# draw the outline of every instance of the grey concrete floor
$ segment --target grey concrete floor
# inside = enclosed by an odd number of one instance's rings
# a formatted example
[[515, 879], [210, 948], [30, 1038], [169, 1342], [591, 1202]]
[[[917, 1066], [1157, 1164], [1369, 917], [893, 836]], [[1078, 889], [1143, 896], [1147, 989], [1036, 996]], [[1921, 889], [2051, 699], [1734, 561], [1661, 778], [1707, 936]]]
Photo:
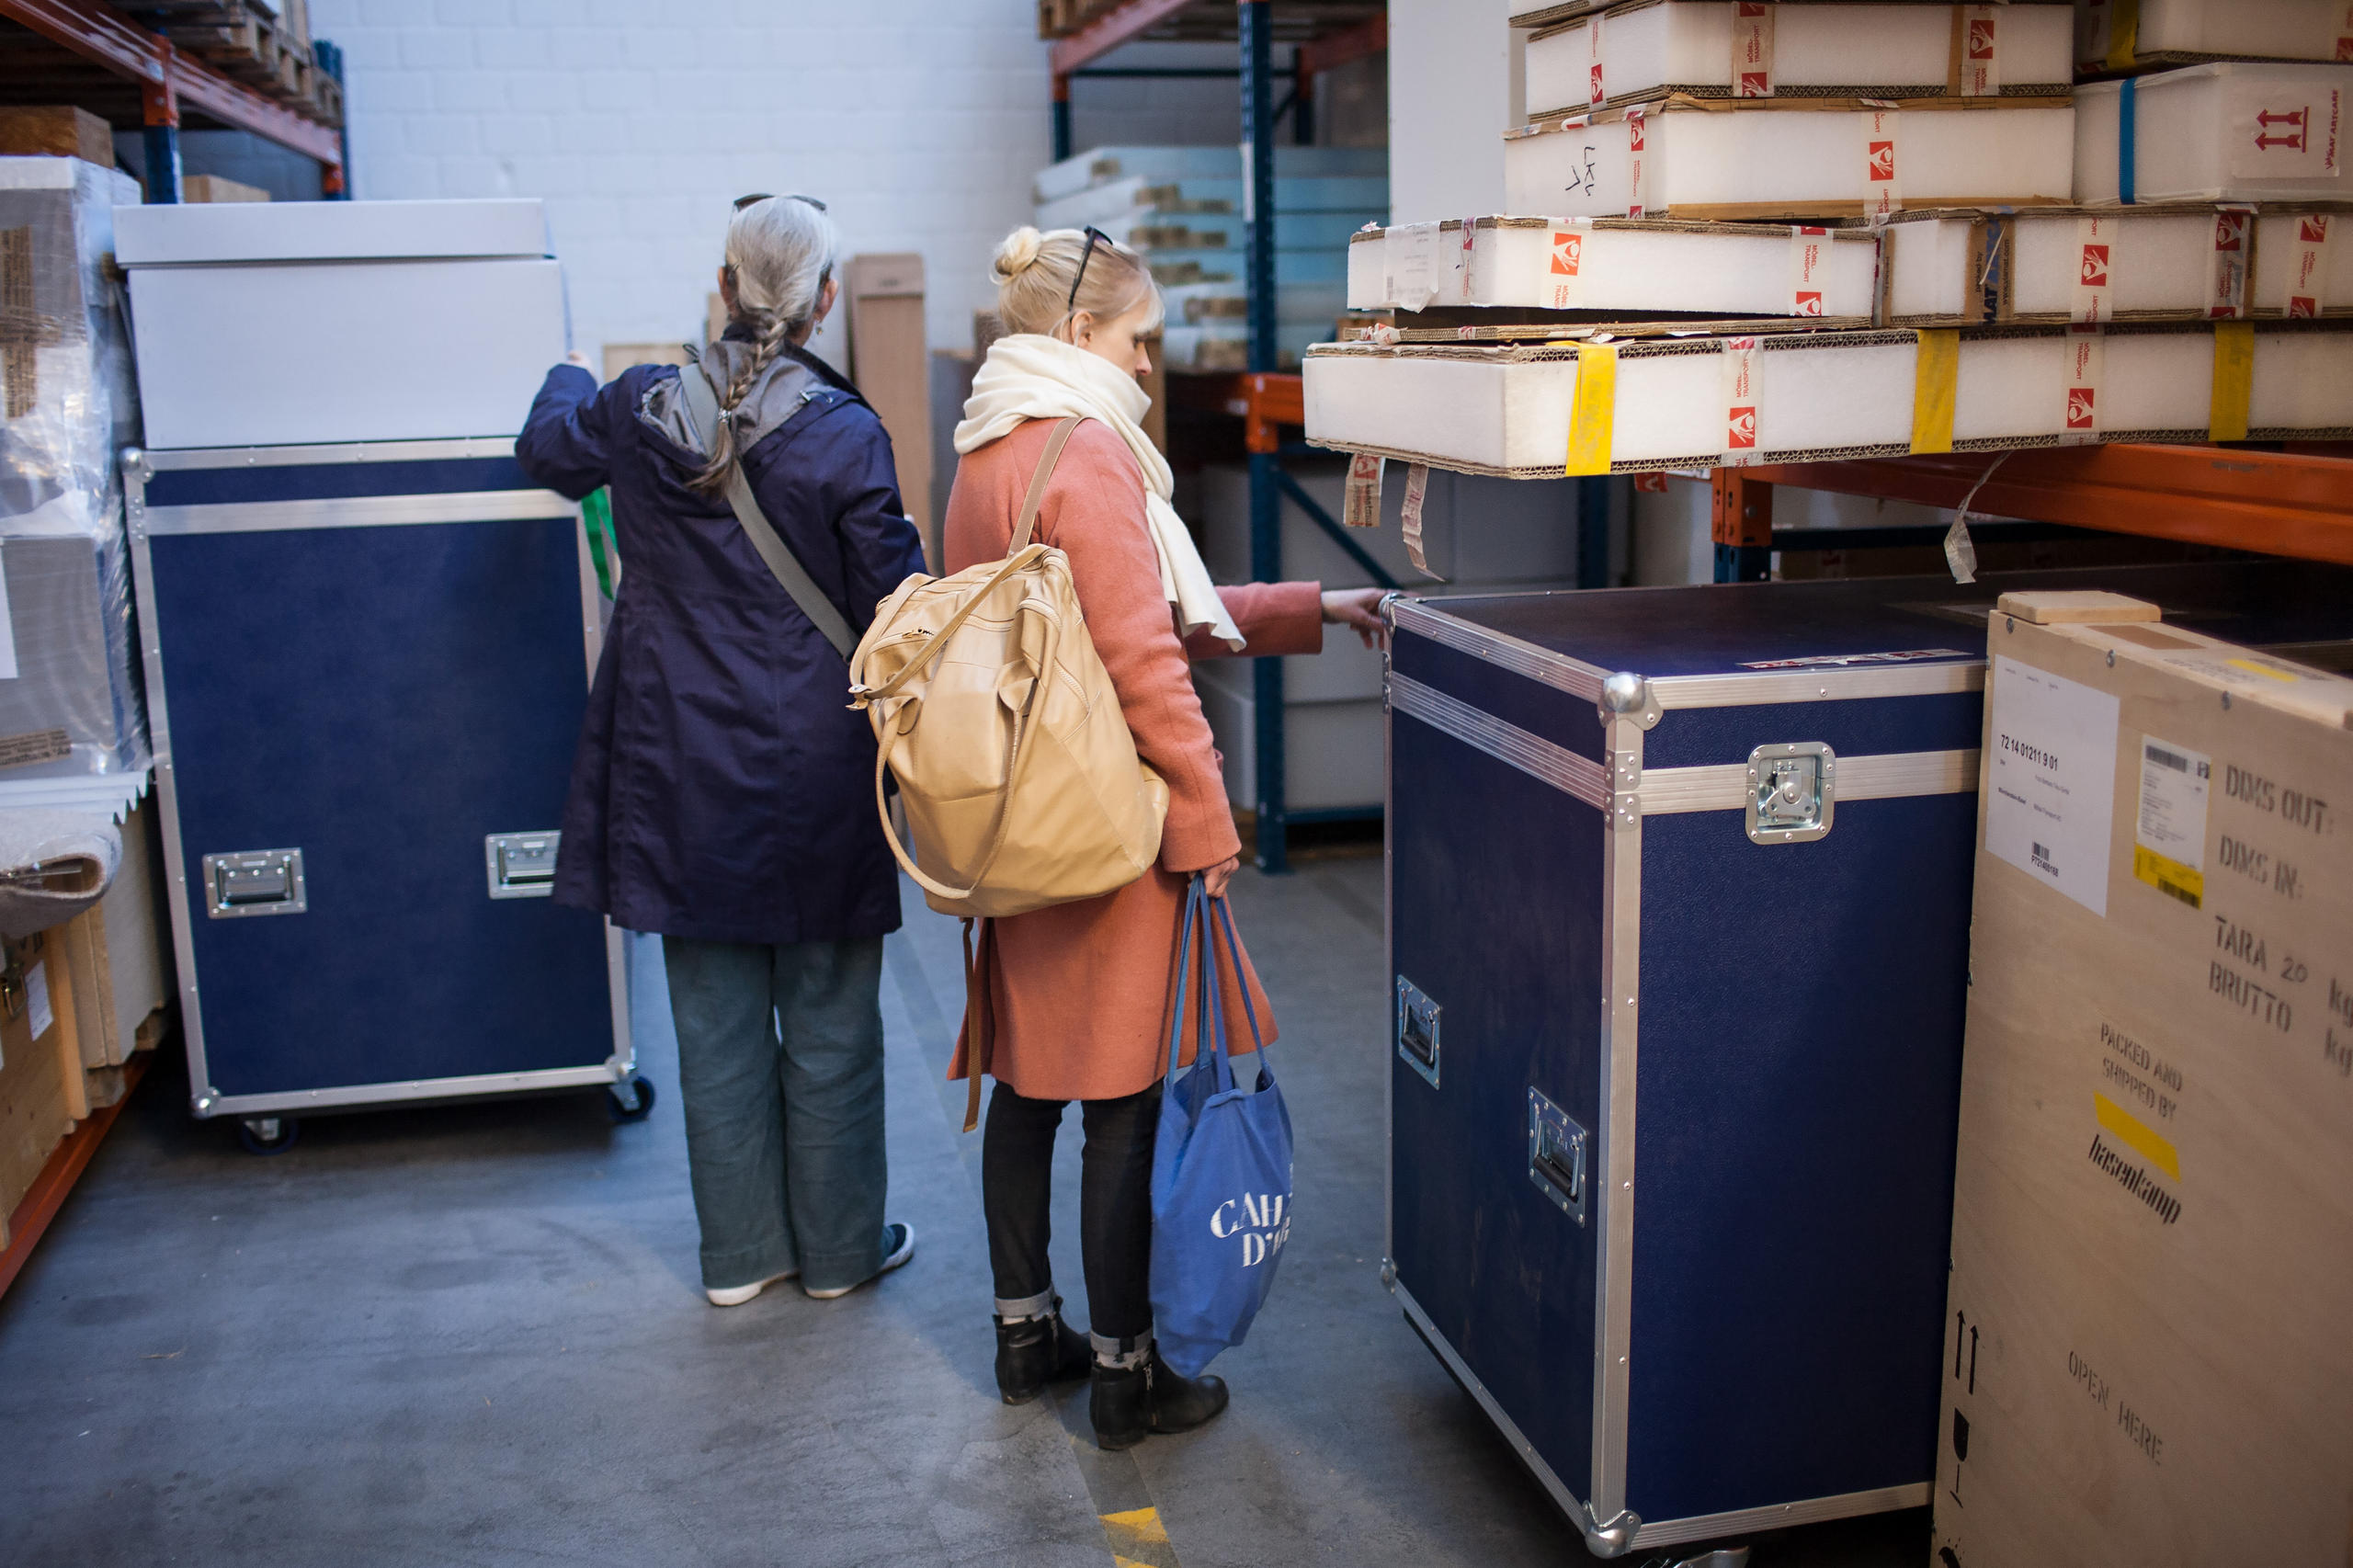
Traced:
[[[1285, 1030], [1272, 1055], [1298, 1129], [1298, 1203], [1279, 1283], [1246, 1345], [1219, 1359], [1235, 1403], [1204, 1432], [1103, 1457], [1087, 1439], [1083, 1392], [1010, 1410], [995, 1397], [975, 1138], [959, 1135], [963, 1094], [941, 1081], [961, 995], [956, 927], [908, 897], [909, 927], [889, 943], [884, 978], [893, 1214], [919, 1231], [915, 1261], [875, 1288], [821, 1303], [787, 1286], [728, 1312], [703, 1303], [658, 949], [637, 943], [635, 1019], [642, 1064], [665, 1095], [645, 1124], [611, 1127], [598, 1096], [574, 1096], [313, 1119], [287, 1154], [249, 1157], [222, 1126], [191, 1122], [177, 1059], [160, 1061], [0, 1310], [0, 1559], [16, 1568], [66, 1564], [952, 1564], [1100, 1568], [1111, 1560], [1098, 1514], [1156, 1506], [1170, 1544], [1138, 1555], [1199, 1568], [1278, 1564], [1558, 1566], [1595, 1561], [1407, 1326], [1379, 1283], [1384, 1006], [1378, 859], [1343, 857], [1235, 882], [1238, 914]], [[1918, 1568], [1928, 1556], [1924, 1516], [1910, 1513], [1758, 1539], [1755, 1568]], [[1058, 1176], [1057, 1275], [1081, 1323], [1074, 1116]]]

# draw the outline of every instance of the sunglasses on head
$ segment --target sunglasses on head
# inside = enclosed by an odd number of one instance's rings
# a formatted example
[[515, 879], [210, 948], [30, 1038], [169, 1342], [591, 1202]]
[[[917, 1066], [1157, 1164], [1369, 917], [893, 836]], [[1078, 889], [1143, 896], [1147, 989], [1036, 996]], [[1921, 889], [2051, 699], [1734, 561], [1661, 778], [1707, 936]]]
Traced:
[[[739, 197], [733, 203], [734, 210], [739, 211], [757, 202], [777, 199], [772, 193], [754, 193]], [[801, 194], [790, 194], [782, 199], [802, 201], [823, 212], [827, 210], [827, 204], [820, 199]]]
[[1086, 227], [1086, 244], [1066, 303], [1066, 315], [1074, 313], [1077, 308], [1076, 300], [1094, 250], [1098, 243], [1116, 248], [1116, 242], [1096, 226], [1090, 224]]

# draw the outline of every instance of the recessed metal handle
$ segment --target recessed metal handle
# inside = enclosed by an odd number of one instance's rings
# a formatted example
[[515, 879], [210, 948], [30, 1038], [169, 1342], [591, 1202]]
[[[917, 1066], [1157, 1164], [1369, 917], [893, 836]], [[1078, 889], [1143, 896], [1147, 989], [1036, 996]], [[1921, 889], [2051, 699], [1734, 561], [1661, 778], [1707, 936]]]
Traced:
[[1435, 1087], [1440, 1081], [1440, 1006], [1401, 974], [1396, 979], [1397, 1002], [1394, 1020], [1398, 1054], [1411, 1068]]
[[216, 919], [305, 913], [307, 906], [307, 888], [302, 852], [299, 847], [259, 851], [233, 852], [204, 856], [201, 865], [209, 916]]
[[1529, 1088], [1528, 1099], [1529, 1172], [1533, 1185], [1580, 1225], [1585, 1223], [1586, 1202], [1586, 1131], [1539, 1089]]
[[1836, 753], [1824, 743], [1790, 743], [1757, 746], [1752, 753], [1747, 767], [1746, 832], [1752, 841], [1763, 844], [1806, 842], [1823, 837], [1831, 830], [1835, 803]]
[[485, 839], [485, 857], [489, 895], [493, 900], [546, 897], [551, 894], [560, 845], [560, 832], [543, 831], [488, 835]]

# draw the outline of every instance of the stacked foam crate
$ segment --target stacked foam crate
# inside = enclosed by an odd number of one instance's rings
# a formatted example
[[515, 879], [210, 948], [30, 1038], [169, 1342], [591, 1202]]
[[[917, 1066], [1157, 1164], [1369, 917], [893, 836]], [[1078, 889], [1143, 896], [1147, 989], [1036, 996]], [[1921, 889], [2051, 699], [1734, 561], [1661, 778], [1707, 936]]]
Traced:
[[[1239, 150], [1230, 147], [1104, 147], [1076, 155], [1042, 170], [1035, 179], [1035, 222], [1042, 229], [1094, 227], [1146, 256], [1165, 294], [1167, 324], [1164, 347], [1167, 369], [1177, 371], [1238, 370], [1247, 367], [1246, 200]], [[1344, 252], [1350, 233], [1386, 217], [1388, 188], [1385, 150], [1282, 146], [1276, 157], [1276, 278], [1279, 351], [1285, 367], [1295, 368], [1309, 344], [1331, 339], [1345, 304]]]
[[[2326, 201], [2339, 190], [2336, 131], [2347, 66], [2206, 64], [2137, 83], [2075, 85], [2075, 18], [2063, 5], [1578, 3], [1523, 16], [1526, 101], [1540, 117], [1506, 140], [1507, 217], [1393, 228], [1353, 244], [1350, 303], [1398, 309], [1398, 341], [1315, 349], [1306, 361], [1308, 433], [1322, 444], [1472, 472], [1529, 477], [2049, 445], [2068, 441], [2334, 437], [2353, 429], [2353, 337], [2285, 319], [2326, 313], [2337, 260], [2324, 210], [2259, 214], [2231, 203]], [[2314, 50], [2336, 47], [2310, 5]], [[2312, 130], [2293, 149], [2279, 140], [2291, 122]]]

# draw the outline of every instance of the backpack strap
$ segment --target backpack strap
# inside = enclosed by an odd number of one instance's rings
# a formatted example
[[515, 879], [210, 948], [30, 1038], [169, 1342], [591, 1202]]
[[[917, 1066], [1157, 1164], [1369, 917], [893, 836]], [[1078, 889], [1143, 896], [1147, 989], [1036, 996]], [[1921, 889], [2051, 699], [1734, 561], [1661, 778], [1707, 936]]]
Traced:
[[1081, 416], [1068, 416], [1058, 422], [1047, 443], [1026, 495], [1009, 546], [1008, 554], [1017, 552], [1029, 542], [1047, 486], [1063, 449], [1081, 420]]
[[[817, 585], [762, 512], [744, 473], [739, 455], [729, 466], [724, 480], [724, 492], [742, 528], [779, 585], [842, 658], [849, 659], [858, 641], [840, 611]], [[708, 372], [696, 360], [678, 368], [685, 411], [707, 454], [714, 449], [722, 414]]]

